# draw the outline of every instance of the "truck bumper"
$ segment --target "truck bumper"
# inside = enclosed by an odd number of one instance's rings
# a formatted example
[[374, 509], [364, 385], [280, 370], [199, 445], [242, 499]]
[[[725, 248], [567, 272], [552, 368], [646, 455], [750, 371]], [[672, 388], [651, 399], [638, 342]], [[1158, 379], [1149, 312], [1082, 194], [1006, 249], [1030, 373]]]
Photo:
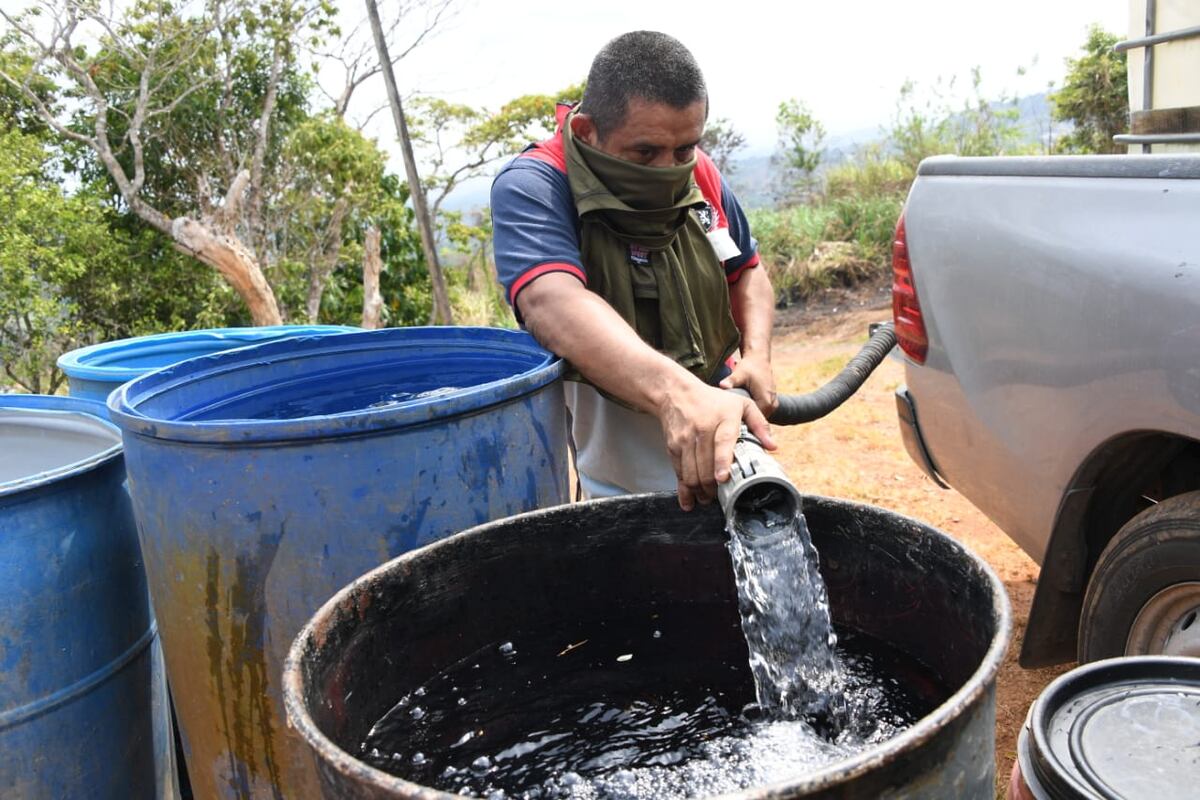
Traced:
[[902, 385], [896, 391], [895, 395], [901, 434], [906, 450], [914, 462], [939, 486], [944, 489], [950, 488], [938, 473], [921, 434], [915, 406], [906, 386]]

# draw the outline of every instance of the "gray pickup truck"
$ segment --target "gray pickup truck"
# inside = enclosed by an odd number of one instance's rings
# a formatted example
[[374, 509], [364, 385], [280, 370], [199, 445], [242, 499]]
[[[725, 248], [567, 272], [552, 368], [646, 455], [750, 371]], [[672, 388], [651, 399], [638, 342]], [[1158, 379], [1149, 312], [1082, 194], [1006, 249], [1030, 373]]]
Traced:
[[906, 384], [897, 391], [898, 414], [907, 451], [933, 480], [962, 492], [1042, 566], [1020, 658], [1024, 667], [1148, 652], [1200, 656], [1200, 154], [1022, 158], [932, 158], [922, 164], [899, 224], [893, 254], [895, 324], [906, 363]]

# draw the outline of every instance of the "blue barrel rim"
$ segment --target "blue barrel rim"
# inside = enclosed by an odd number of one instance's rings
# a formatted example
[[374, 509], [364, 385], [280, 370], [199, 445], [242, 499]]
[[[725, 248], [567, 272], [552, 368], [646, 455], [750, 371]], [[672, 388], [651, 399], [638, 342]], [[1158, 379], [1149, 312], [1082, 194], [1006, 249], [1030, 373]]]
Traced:
[[219, 328], [162, 333], [103, 342], [69, 351], [58, 358], [57, 365], [69, 378], [122, 383], [138, 377], [155, 368], [116, 366], [107, 363], [131, 352], [143, 355], [173, 351], [179, 344], [211, 342], [215, 344], [226, 341], [234, 343], [228, 349], [252, 345], [284, 335], [300, 336], [361, 332], [362, 328], [340, 325], [282, 325], [278, 326]]
[[[203, 444], [296, 441], [359, 435], [424, 424], [439, 419], [470, 414], [532, 393], [560, 378], [565, 368], [562, 360], [539, 345], [529, 333], [501, 328], [429, 326], [362, 331], [331, 336], [292, 337], [200, 356], [144, 374], [113, 391], [106, 402], [111, 419], [124, 433], [171, 441]], [[338, 351], [396, 350], [405, 347], [417, 347], [433, 344], [460, 344], [473, 351], [490, 350], [499, 353], [540, 355], [540, 362], [521, 373], [431, 397], [401, 402], [392, 407], [354, 410], [335, 414], [276, 420], [253, 419], [190, 422], [151, 417], [137, 410], [140, 404], [200, 378], [210, 379], [228, 373], [260, 366], [262, 359], [283, 354], [299, 360], [318, 350], [323, 356]]]
[[66, 479], [86, 472], [121, 457], [123, 452], [123, 446], [120, 440], [120, 430], [108, 419], [105, 406], [98, 401], [81, 398], [34, 394], [0, 394], [0, 409], [10, 408], [49, 414], [82, 414], [92, 417], [118, 435], [118, 442], [90, 457], [14, 481], [0, 483], [0, 499]]

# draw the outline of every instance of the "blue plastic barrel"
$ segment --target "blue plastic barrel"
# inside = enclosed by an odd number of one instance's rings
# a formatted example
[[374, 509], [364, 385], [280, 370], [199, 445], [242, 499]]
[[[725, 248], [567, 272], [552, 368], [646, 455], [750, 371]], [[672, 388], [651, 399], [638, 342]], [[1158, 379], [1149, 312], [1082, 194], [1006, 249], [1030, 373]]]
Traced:
[[192, 785], [198, 797], [317, 797], [311, 758], [286, 725], [279, 677], [289, 644], [311, 615], [345, 583], [397, 555], [478, 523], [567, 501], [568, 466], [560, 362], [523, 332], [476, 328], [409, 328], [280, 341], [197, 358], [145, 375], [111, 394], [109, 412], [123, 432], [130, 485]]
[[328, 325], [284, 326], [214, 329], [166, 333], [106, 342], [74, 350], [62, 355], [57, 363], [67, 376], [70, 396], [103, 401], [117, 387], [152, 370], [198, 356], [286, 338], [362, 331], [357, 327]]
[[125, 477], [119, 430], [104, 420], [105, 406], [90, 400], [33, 395], [0, 395], [0, 797], [8, 798], [121, 798], [162, 796], [167, 790], [161, 756], [169, 757], [169, 731], [154, 714], [165, 710], [163, 676], [154, 671], [155, 631]]

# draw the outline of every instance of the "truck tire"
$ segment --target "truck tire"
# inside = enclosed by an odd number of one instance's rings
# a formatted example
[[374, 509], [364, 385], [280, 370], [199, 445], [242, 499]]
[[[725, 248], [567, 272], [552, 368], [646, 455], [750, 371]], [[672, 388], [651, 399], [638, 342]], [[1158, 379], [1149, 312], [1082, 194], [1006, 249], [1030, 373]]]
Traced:
[[1077, 654], [1080, 663], [1124, 655], [1162, 654], [1200, 656], [1200, 490], [1168, 498], [1134, 517], [1121, 528], [1104, 549], [1089, 580], [1080, 617]]

